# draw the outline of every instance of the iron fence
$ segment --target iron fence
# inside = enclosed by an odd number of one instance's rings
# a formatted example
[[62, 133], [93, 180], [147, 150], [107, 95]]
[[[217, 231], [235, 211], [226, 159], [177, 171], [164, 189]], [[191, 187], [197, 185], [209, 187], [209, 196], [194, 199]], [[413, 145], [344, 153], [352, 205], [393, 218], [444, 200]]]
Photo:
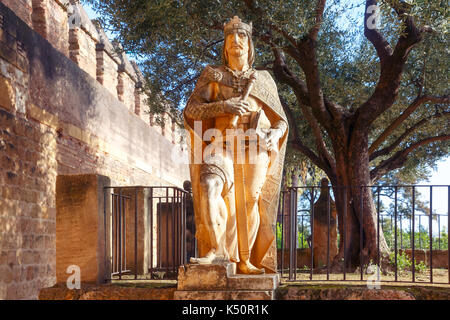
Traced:
[[[391, 252], [389, 262], [391, 270], [386, 281], [400, 281], [415, 282], [427, 275], [426, 282], [443, 283], [442, 271], [446, 272], [446, 283], [450, 283], [448, 240], [450, 186], [372, 186], [327, 188], [327, 195], [321, 210], [317, 207], [321, 193], [319, 186], [307, 186], [282, 190], [276, 227], [278, 258], [278, 270], [285, 281], [337, 280], [362, 281], [375, 274], [367, 272], [370, 266], [376, 266], [375, 275], [380, 280], [380, 235], [384, 236]], [[105, 213], [105, 229], [109, 230], [108, 249], [110, 258], [112, 279], [176, 279], [179, 266], [188, 262], [189, 258], [197, 255], [192, 197], [190, 193], [182, 189], [173, 187], [138, 187], [108, 187], [104, 189]], [[345, 267], [349, 261], [348, 218], [347, 203], [352, 202], [355, 207], [355, 199], [347, 196], [349, 188], [358, 188], [361, 192], [370, 190], [372, 197], [371, 209], [375, 214], [377, 256], [372, 262], [365, 261], [363, 249], [359, 251], [359, 265], [357, 271], [344, 269], [336, 271], [332, 268], [337, 252], [343, 252], [342, 261]], [[334, 211], [334, 191], [343, 189], [346, 196], [344, 210], [340, 218]], [[363, 201], [358, 203], [360, 215], [358, 219], [362, 222], [369, 217]], [[364, 248], [364, 230], [360, 222], [359, 233], [359, 247]], [[429, 197], [425, 201], [419, 196], [418, 189], [426, 190]], [[445, 194], [436, 198], [434, 193], [438, 188], [445, 189]], [[409, 269], [408, 280], [404, 276], [405, 262]], [[441, 211], [444, 205], [447, 212], [435, 213], [437, 204]], [[446, 267], [439, 264], [446, 253]], [[314, 245], [321, 241], [322, 252]], [[440, 228], [447, 225], [446, 233]]]
[[195, 230], [193, 219], [193, 208], [190, 192], [179, 188], [166, 186], [161, 187], [149, 186], [134, 186], [132, 187], [108, 187], [104, 188], [105, 213], [105, 228], [110, 236], [107, 240], [111, 265], [111, 279], [121, 280], [126, 279], [176, 279], [179, 266], [186, 263], [196, 253]]
[[[315, 280], [350, 280], [363, 281], [368, 279], [372, 274], [368, 267], [373, 266], [376, 270], [376, 279], [385, 281], [415, 282], [419, 279], [432, 283], [450, 283], [448, 240], [448, 234], [450, 203], [450, 186], [434, 185], [424, 186], [417, 185], [413, 186], [367, 186], [326, 188], [328, 196], [323, 200], [321, 212], [315, 212], [318, 202], [321, 186], [297, 187], [282, 191], [277, 221], [278, 270], [286, 281]], [[349, 232], [346, 220], [350, 218], [347, 211], [349, 201], [353, 203], [353, 207], [360, 206], [358, 219], [359, 223], [359, 262], [355, 272], [347, 268], [349, 261]], [[364, 245], [364, 219], [371, 219], [366, 211], [374, 211], [375, 215], [374, 227], [376, 231], [376, 242], [377, 252], [375, 260], [368, 262], [363, 251]], [[343, 191], [345, 203], [341, 217], [336, 216], [336, 235], [332, 236], [333, 193]], [[391, 253], [387, 266], [388, 271], [383, 270], [380, 252], [380, 237], [382, 233]], [[350, 192], [362, 195], [367, 190], [371, 191], [373, 208], [365, 208], [362, 196], [358, 204], [354, 203], [356, 199], [349, 196]], [[336, 255], [330, 253], [330, 244], [333, 240], [336, 244], [344, 267], [339, 269], [335, 260]], [[315, 255], [325, 253], [326, 257], [319, 266]], [[442, 212], [444, 205], [447, 212], [435, 213], [437, 201]], [[314, 224], [322, 223], [322, 229], [319, 235], [315, 235], [318, 231]], [[418, 189], [426, 191], [427, 195], [419, 194]], [[322, 242], [320, 251], [316, 245], [319, 240]], [[436, 189], [441, 191], [436, 199]], [[447, 231], [441, 229], [446, 223]], [[379, 276], [383, 271], [385, 280]], [[419, 195], [428, 199], [418, 199]], [[446, 254], [446, 262], [442, 259]], [[437, 257], [439, 261], [432, 262]], [[437, 233], [433, 225], [437, 226]], [[416, 274], [420, 269], [420, 276]], [[436, 275], [439, 279], [435, 280]]]

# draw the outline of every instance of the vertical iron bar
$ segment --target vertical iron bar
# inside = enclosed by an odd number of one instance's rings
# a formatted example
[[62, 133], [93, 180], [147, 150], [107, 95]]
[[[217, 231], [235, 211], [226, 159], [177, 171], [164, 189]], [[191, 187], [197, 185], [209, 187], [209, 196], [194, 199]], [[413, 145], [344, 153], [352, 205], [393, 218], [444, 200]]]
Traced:
[[176, 212], [177, 218], [177, 233], [178, 241], [177, 262], [177, 266], [176, 270], [178, 273], [178, 267], [182, 264], [183, 244], [184, 240], [182, 236], [183, 235], [182, 228], [182, 213], [181, 215], [182, 207], [182, 196], [181, 191], [177, 189], [177, 208]]
[[174, 219], [176, 222], [174, 235], [176, 240], [175, 243], [176, 244], [174, 254], [175, 252], [175, 272], [177, 269], [178, 264], [179, 266], [179, 259], [181, 247], [180, 244], [180, 234], [179, 225], [180, 225], [178, 212], [180, 201], [179, 203], [179, 198], [178, 189], [173, 189], [175, 202], [175, 206], [176, 206], [174, 210], [175, 219]]
[[437, 214], [438, 226], [438, 249], [441, 250], [441, 238], [440, 223], [440, 214]]
[[450, 284], [450, 241], [448, 235], [449, 237], [450, 231], [450, 185], [448, 188], [448, 194], [447, 201], [448, 205], [447, 212], [447, 246], [448, 264], [447, 268], [448, 272], [448, 281]]
[[330, 196], [330, 188], [331, 187], [327, 186], [328, 190], [327, 205], [327, 280], [329, 280], [330, 271], [329, 267], [330, 263], [330, 225], [331, 215]]
[[404, 215], [400, 214], [400, 236], [401, 248], [403, 251], [403, 235], [402, 222], [403, 216]]
[[394, 233], [394, 241], [395, 259], [395, 281], [398, 281], [398, 267], [397, 262], [398, 264], [397, 257], [397, 196], [398, 188], [399, 187], [395, 186], [395, 201], [394, 214], [395, 218]]
[[158, 203], [157, 208], [159, 207], [159, 213], [157, 209], [157, 224], [158, 253], [158, 259], [157, 263], [158, 269], [162, 269], [162, 222], [161, 224], [162, 218], [162, 197], [157, 197], [158, 199]]
[[283, 276], [284, 268], [284, 232], [285, 208], [285, 191], [282, 191], [281, 193], [282, 197], [281, 201], [282, 205], [281, 217], [282, 217], [281, 222], [281, 245], [280, 249], [281, 253], [281, 277]]
[[295, 271], [294, 276], [294, 280], [296, 280], [297, 272], [297, 248], [298, 228], [297, 220], [298, 204], [298, 188], [295, 188], [294, 207], [295, 208], [294, 213], [295, 211], [294, 218], [295, 237], [294, 246], [294, 269]]
[[409, 234], [410, 238], [409, 238], [410, 240], [409, 247], [412, 248], [412, 243], [411, 245], [412, 237], [411, 231], [412, 229], [412, 221], [410, 216], [409, 221]]
[[363, 244], [364, 246], [363, 239], [363, 218], [364, 220], [363, 213], [363, 186], [361, 186], [360, 193], [360, 208], [361, 212], [360, 215], [360, 280], [363, 281]]
[[137, 279], [138, 271], [138, 215], [137, 217], [138, 213], [138, 190], [136, 186], [135, 188], [135, 232], [135, 279]]
[[121, 192], [122, 192], [120, 188], [119, 190], [119, 208], [118, 212], [119, 218], [118, 216], [119, 226], [118, 230], [119, 240], [119, 261], [118, 265], [119, 269], [119, 279], [121, 279], [122, 273], [122, 236], [121, 231], [122, 233], [122, 225], [121, 227], [122, 220], [121, 222], [122, 216], [121, 218], [122, 212], [121, 214], [122, 208], [122, 204], [121, 197], [122, 199]]
[[293, 258], [294, 260], [293, 244], [295, 237], [295, 235], [293, 230], [294, 222], [293, 224], [294, 216], [293, 195], [294, 193], [292, 187], [290, 190], [289, 203], [290, 201], [289, 208], [289, 218], [290, 222], [289, 225], [289, 280], [293, 280], [293, 267], [294, 263]]
[[420, 234], [421, 220], [421, 216], [419, 213], [419, 249], [422, 249], [422, 240]]
[[[107, 216], [106, 212], [107, 204], [107, 190], [109, 189], [104, 188], [103, 199], [103, 210], [104, 228], [104, 256], [107, 257], [108, 257], [108, 253], [107, 251], [108, 247], [107, 230], [107, 221], [106, 223]], [[104, 264], [105, 272], [107, 269], [107, 259], [105, 259]], [[109, 274], [110, 279], [111, 278], [111, 274]]]
[[171, 204], [172, 210], [172, 232], [173, 234], [171, 238], [172, 238], [172, 271], [174, 275], [175, 271], [176, 258], [175, 256], [177, 248], [176, 245], [176, 237], [177, 235], [175, 229], [175, 225], [176, 221], [175, 216], [175, 206], [178, 204], [174, 201], [176, 200], [175, 195], [175, 189], [172, 189], [172, 206]]
[[153, 239], [153, 193], [153, 187], [151, 187], [150, 190], [150, 195], [148, 203], [149, 203], [150, 217], [149, 216], [150, 227], [149, 225], [150, 233], [150, 243], [149, 247], [150, 251], [150, 261], [149, 265], [150, 269], [150, 279], [153, 279], [153, 248], [154, 244]]
[[430, 257], [430, 283], [433, 283], [433, 267], [432, 265], [433, 259], [432, 253], [433, 255], [433, 250], [432, 246], [433, 244], [432, 225], [433, 208], [432, 195], [432, 186], [430, 186], [430, 206], [429, 225], [430, 245], [430, 251], [429, 249]]
[[117, 197], [114, 193], [112, 194], [113, 200], [113, 229], [112, 227], [114, 239], [113, 240], [113, 272], [115, 273], [117, 268], [118, 254], [117, 255], [118, 243], [117, 222], [117, 210], [118, 206], [117, 201]]
[[169, 202], [168, 191], [168, 187], [166, 187], [166, 205], [167, 211], [165, 217], [166, 215], [166, 268], [165, 266], [166, 272], [166, 274], [167, 276], [170, 268], [169, 265], [170, 265], [169, 258], [169, 209]]
[[[412, 282], [415, 282], [415, 188], [413, 185], [412, 190], [412, 229], [411, 227], [412, 231]], [[420, 233], [419, 236], [420, 238]]]
[[123, 197], [122, 198], [122, 208], [123, 212], [122, 217], [122, 229], [123, 233], [122, 240], [122, 269], [123, 271], [127, 270], [127, 219], [127, 207], [126, 209], [127, 202], [127, 198]]
[[311, 209], [311, 220], [310, 224], [311, 228], [311, 263], [310, 276], [310, 280], [314, 279], [313, 278], [314, 258], [314, 186], [312, 187], [311, 196], [311, 205], [310, 203]]
[[347, 228], [347, 203], [348, 198], [347, 193], [347, 186], [344, 186], [344, 204], [343, 223], [343, 233], [344, 233], [343, 237], [344, 257], [343, 277], [343, 280], [346, 280], [346, 260], [347, 250], [346, 246]]
[[185, 191], [183, 191], [181, 195], [182, 195], [182, 197], [183, 209], [181, 213], [182, 215], [182, 224], [184, 244], [183, 245], [183, 258], [182, 263], [185, 264], [187, 263], [187, 243], [186, 239], [187, 235], [186, 230], [187, 208], [187, 194], [189, 194]]
[[381, 187], [378, 187], [377, 198], [377, 281], [380, 281], [380, 236], [380, 195]]
[[186, 243], [187, 245], [186, 236], [186, 194], [183, 190], [180, 194], [181, 210], [180, 214], [181, 216], [181, 230], [182, 234], [181, 238], [182, 244], [181, 242], [182, 247], [181, 260], [181, 265], [187, 264], [186, 263], [187, 259], [186, 255]]
[[299, 215], [301, 216], [301, 245], [302, 249], [304, 248], [303, 243], [304, 245], [304, 216], [303, 214]]

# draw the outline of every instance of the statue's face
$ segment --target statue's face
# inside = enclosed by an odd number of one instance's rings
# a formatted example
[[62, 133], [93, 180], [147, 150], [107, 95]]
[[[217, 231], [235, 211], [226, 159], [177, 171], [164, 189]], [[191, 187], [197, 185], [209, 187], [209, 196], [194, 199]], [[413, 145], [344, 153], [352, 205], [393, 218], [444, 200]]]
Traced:
[[248, 54], [249, 48], [249, 39], [246, 32], [238, 29], [231, 33], [230, 33], [226, 36], [225, 43], [225, 49], [228, 56], [232, 55], [236, 57], [239, 57]]

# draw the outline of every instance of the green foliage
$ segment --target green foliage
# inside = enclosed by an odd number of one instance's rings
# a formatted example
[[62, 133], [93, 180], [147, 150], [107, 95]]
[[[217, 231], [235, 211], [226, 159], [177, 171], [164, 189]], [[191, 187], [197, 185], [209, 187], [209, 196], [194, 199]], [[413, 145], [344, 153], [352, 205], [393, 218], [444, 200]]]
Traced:
[[[412, 261], [407, 254], [404, 251], [402, 252], [397, 253], [397, 270], [401, 272], [404, 271], [411, 271], [413, 265]], [[427, 267], [424, 261], [420, 261], [419, 264], [415, 258], [415, 263], [414, 267], [417, 272], [422, 272], [422, 273], [427, 271]], [[395, 258], [395, 252], [391, 252], [389, 259], [391, 266], [395, 266], [396, 263]]]
[[[421, 225], [415, 233], [414, 231], [414, 245], [415, 249], [430, 249], [430, 242], [429, 231], [422, 226]], [[401, 230], [397, 225], [397, 248], [412, 249], [412, 235], [410, 231], [405, 229]], [[448, 234], [444, 228], [440, 231], [440, 238], [437, 234], [433, 234], [432, 241], [433, 250], [448, 250]], [[395, 247], [395, 230], [391, 224], [390, 220], [386, 220], [386, 222], [384, 225], [383, 230], [386, 241], [389, 247], [393, 250]]]
[[[307, 240], [309, 236], [309, 229], [306, 229], [304, 233], [297, 231], [297, 243], [296, 245], [298, 249], [303, 248], [308, 248], [308, 244]], [[277, 248], [281, 250], [282, 242], [282, 225], [278, 222], [277, 221], [276, 230], [276, 238]], [[285, 243], [288, 242], [285, 238], [284, 240]]]

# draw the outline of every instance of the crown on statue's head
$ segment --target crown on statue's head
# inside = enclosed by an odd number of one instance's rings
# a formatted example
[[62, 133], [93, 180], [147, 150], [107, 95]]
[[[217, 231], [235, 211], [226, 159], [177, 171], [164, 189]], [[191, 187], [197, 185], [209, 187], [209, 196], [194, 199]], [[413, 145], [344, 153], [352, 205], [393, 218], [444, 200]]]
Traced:
[[226, 35], [236, 30], [241, 29], [247, 31], [251, 36], [252, 32], [252, 22], [249, 24], [244, 23], [238, 16], [234, 16], [228, 23], [224, 23], [224, 34]]

